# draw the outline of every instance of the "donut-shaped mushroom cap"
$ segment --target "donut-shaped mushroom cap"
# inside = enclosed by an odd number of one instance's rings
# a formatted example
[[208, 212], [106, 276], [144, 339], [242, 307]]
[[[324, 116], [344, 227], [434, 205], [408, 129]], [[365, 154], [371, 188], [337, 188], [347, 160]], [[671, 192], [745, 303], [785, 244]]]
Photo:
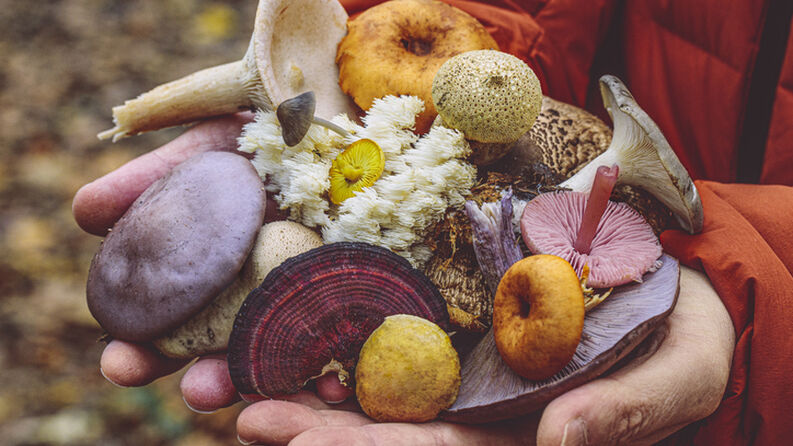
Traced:
[[642, 216], [625, 203], [609, 202], [599, 223], [588, 254], [583, 254], [575, 250], [573, 246], [583, 217], [588, 193], [563, 191], [541, 194], [527, 204], [520, 221], [521, 231], [524, 241], [532, 253], [552, 254], [563, 258], [569, 262], [580, 277], [584, 266], [588, 264], [590, 269], [587, 285], [596, 288], [611, 287], [634, 281], [641, 282], [643, 273], [657, 269], [657, 262], [662, 253], [662, 248], [652, 229]]
[[132, 205], [107, 236], [91, 264], [87, 286], [87, 300], [90, 312], [112, 337], [132, 341], [150, 341], [177, 327], [204, 308], [217, 295], [232, 282], [245, 261], [264, 218], [265, 194], [261, 180], [249, 160], [232, 153], [210, 152], [195, 156], [174, 168], [169, 174], [152, 184]]
[[531, 128], [541, 108], [542, 94], [540, 82], [531, 68], [515, 56], [495, 50], [477, 50], [463, 53], [449, 59], [440, 68], [433, 79], [432, 96], [434, 104], [445, 125], [462, 131], [468, 139], [486, 143], [513, 143]]

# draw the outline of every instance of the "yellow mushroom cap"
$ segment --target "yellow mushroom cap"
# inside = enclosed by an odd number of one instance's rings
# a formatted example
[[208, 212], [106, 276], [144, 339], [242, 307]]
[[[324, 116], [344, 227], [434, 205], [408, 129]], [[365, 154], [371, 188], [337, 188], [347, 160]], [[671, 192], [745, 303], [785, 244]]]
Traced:
[[542, 94], [539, 80], [531, 68], [515, 56], [495, 50], [477, 50], [463, 53], [449, 59], [438, 70], [432, 85], [432, 100], [445, 125], [462, 131], [468, 139], [486, 143], [512, 143], [530, 129], [540, 111], [542, 99]]
[[385, 163], [384, 155], [378, 144], [368, 139], [361, 139], [353, 143], [336, 157], [332, 164], [330, 171], [330, 190], [329, 194], [331, 201], [335, 204], [340, 204], [345, 200], [353, 196], [355, 191], [359, 191], [366, 187], [372, 186], [377, 179], [382, 175]]

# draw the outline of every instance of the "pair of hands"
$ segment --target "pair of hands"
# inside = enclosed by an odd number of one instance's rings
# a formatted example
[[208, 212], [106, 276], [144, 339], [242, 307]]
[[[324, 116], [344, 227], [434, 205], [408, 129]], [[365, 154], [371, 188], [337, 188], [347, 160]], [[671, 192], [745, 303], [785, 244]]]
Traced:
[[[734, 331], [726, 310], [705, 275], [681, 266], [680, 293], [677, 305], [664, 324], [649, 337], [620, 369], [558, 397], [541, 412], [517, 419], [492, 424], [471, 426], [440, 422], [418, 424], [398, 423], [377, 424], [361, 413], [352, 399], [339, 403], [351, 394], [333, 375], [316, 382], [316, 394], [306, 391], [279, 399], [254, 402], [242, 411], [237, 421], [239, 440], [245, 444], [336, 445], [467, 445], [554, 444], [639, 444], [652, 443], [713, 412], [719, 405], [727, 382], [734, 344]], [[79, 226], [90, 233], [102, 236], [151, 183], [194, 154], [211, 150], [234, 151], [242, 126], [251, 120], [250, 114], [240, 114], [199, 124], [170, 143], [140, 157], [80, 189], [73, 202], [73, 213]], [[142, 386], [184, 367], [188, 362], [165, 358], [148, 346], [112, 340], [103, 351], [100, 367], [105, 378], [120, 386]], [[240, 399], [231, 382], [224, 357], [220, 355], [198, 359], [184, 374], [180, 385], [184, 400], [192, 410], [208, 412], [236, 403]]]

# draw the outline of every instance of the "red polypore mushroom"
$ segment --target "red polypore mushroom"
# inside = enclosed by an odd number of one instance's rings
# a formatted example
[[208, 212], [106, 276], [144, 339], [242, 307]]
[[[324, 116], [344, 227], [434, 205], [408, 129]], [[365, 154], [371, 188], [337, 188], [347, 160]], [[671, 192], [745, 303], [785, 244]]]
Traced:
[[610, 168], [602, 166], [597, 171], [591, 193], [565, 191], [542, 194], [533, 199], [525, 207], [521, 219], [521, 232], [526, 245], [533, 253], [553, 254], [568, 260], [580, 277], [586, 264], [590, 269], [587, 285], [596, 288], [606, 288], [624, 284], [633, 281], [641, 282], [643, 273], [656, 270], [660, 266], [658, 260], [662, 253], [660, 243], [649, 225], [640, 214], [624, 203], [613, 202], [608, 199], [617, 176], [617, 166]]

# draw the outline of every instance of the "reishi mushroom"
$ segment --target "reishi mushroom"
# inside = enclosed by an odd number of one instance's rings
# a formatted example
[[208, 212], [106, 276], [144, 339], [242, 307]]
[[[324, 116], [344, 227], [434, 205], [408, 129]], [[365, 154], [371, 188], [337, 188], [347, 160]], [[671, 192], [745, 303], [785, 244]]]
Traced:
[[193, 157], [175, 167], [169, 174], [153, 183], [131, 206], [108, 234], [91, 263], [87, 284], [87, 303], [92, 315], [111, 336], [128, 341], [151, 341], [184, 323], [204, 308], [235, 279], [249, 253], [263, 221], [266, 201], [262, 181], [249, 161], [240, 155], [224, 152], [206, 152]]
[[693, 234], [701, 231], [703, 223], [703, 212], [701, 202], [695, 185], [658, 127], [647, 114], [639, 106], [625, 85], [616, 76], [606, 75], [600, 78], [600, 89], [604, 104], [614, 123], [614, 134], [608, 149], [593, 160], [572, 177], [558, 186], [582, 192], [587, 192], [592, 185], [598, 166], [616, 164], [621, 168], [617, 182], [639, 187], [652, 194], [672, 211], [683, 229]]
[[514, 143], [532, 127], [541, 109], [542, 93], [539, 80], [529, 66], [515, 56], [495, 50], [474, 50], [452, 57], [443, 64], [435, 75], [432, 86], [432, 99], [443, 125], [462, 131], [472, 145], [472, 160], [475, 164], [486, 165], [495, 161], [508, 152]]
[[364, 243], [339, 242], [325, 245], [289, 259], [269, 273], [263, 283], [246, 298], [237, 315], [229, 342], [228, 354], [229, 370], [233, 382], [238, 391], [245, 395], [255, 394], [271, 396], [297, 392], [311, 379], [330, 372], [337, 372], [342, 382], [347, 383], [353, 372], [361, 346], [387, 315], [410, 314], [429, 320], [445, 330], [449, 330], [449, 319], [445, 302], [429, 279], [400, 256], [386, 249]]
[[355, 117], [354, 107], [337, 83], [339, 73], [335, 61], [336, 47], [347, 32], [346, 24], [348, 17], [342, 5], [336, 0], [259, 0], [254, 29], [249, 47], [242, 60], [203, 70], [155, 88], [113, 109], [114, 127], [97, 135], [101, 139], [113, 138], [114, 141], [130, 135], [193, 122], [203, 118], [233, 113], [243, 110], [256, 108], [270, 110], [283, 101], [307, 90], [314, 90], [320, 98], [317, 113], [320, 117], [329, 119], [342, 112]]
[[566, 191], [559, 191], [540, 194], [525, 206], [519, 223], [524, 241], [532, 253], [554, 254], [567, 260], [581, 276], [586, 264], [591, 272], [586, 285], [597, 288], [608, 288], [634, 281], [641, 282], [643, 273], [658, 269], [658, 260], [662, 253], [661, 246], [651, 227], [640, 214], [626, 204], [608, 201], [619, 171], [617, 166], [598, 168], [590, 193]]

